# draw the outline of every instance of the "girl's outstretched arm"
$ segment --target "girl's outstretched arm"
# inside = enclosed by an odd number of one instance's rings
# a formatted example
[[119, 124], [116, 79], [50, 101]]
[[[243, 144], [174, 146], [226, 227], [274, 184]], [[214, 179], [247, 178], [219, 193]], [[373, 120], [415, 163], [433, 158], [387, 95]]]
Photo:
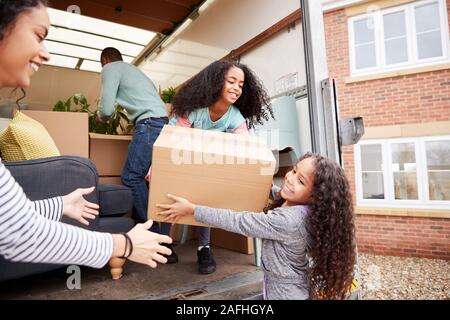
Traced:
[[293, 235], [300, 232], [305, 229], [300, 227], [306, 214], [306, 207], [302, 206], [276, 208], [269, 214], [249, 212], [237, 212], [226, 209], [220, 209], [203, 206], [196, 206], [194, 216], [197, 221], [218, 227], [227, 231], [238, 233], [252, 237], [282, 241], [287, 241], [291, 240]]
[[249, 212], [236, 212], [231, 210], [206, 207], [193, 204], [186, 199], [174, 196], [168, 195], [169, 198], [175, 201], [172, 205], [158, 205], [158, 207], [166, 210], [158, 214], [167, 216], [167, 222], [175, 222], [183, 216], [193, 214], [195, 219], [200, 222], [214, 226], [228, 231], [242, 234], [247, 236], [268, 239], [283, 241], [288, 241], [292, 239], [292, 235], [303, 232], [304, 228], [299, 227], [304, 223], [304, 219], [307, 213], [307, 206], [299, 206], [276, 208], [269, 214]]

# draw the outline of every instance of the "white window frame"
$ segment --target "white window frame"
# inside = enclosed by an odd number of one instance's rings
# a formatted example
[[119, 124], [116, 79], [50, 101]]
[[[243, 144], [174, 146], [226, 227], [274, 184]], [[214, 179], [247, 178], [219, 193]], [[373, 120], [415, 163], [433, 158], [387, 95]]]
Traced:
[[[352, 76], [369, 75], [393, 71], [413, 69], [418, 67], [431, 66], [443, 63], [450, 62], [450, 43], [446, 0], [424, 0], [375, 11], [352, 17], [348, 19], [349, 41], [350, 71]], [[415, 19], [415, 7], [438, 2], [440, 21], [442, 56], [423, 59], [418, 60], [418, 52], [417, 37]], [[408, 61], [387, 65], [385, 54], [384, 32], [383, 15], [390, 13], [400, 11], [405, 11], [407, 51]], [[368, 18], [373, 18], [375, 36], [376, 66], [362, 69], [356, 69], [354, 34], [354, 22]]]
[[[355, 186], [357, 202], [358, 206], [389, 208], [407, 208], [430, 209], [450, 209], [450, 201], [436, 200], [429, 200], [428, 171], [425, 143], [431, 141], [450, 140], [450, 135], [446, 136], [440, 136], [418, 137], [403, 138], [376, 140], [364, 140], [354, 146], [355, 162]], [[399, 143], [413, 143], [415, 148], [418, 200], [395, 200], [394, 177], [392, 163], [392, 144], [397, 144]], [[366, 145], [381, 145], [382, 157], [383, 184], [384, 188], [385, 199], [363, 199], [362, 178], [361, 153], [361, 147]]]
[[[356, 50], [354, 39], [354, 22], [361, 20], [364, 20], [368, 18], [372, 18], [372, 21], [376, 26], [378, 22], [374, 21], [378, 18], [372, 14], [364, 14], [356, 17], [351, 18], [348, 22], [349, 24], [348, 29], [349, 27], [349, 38], [350, 42], [349, 47], [350, 58], [351, 72], [352, 75], [361, 73], [360, 71], [356, 71]], [[376, 63], [374, 67], [370, 67], [362, 69], [365, 73], [373, 73], [379, 70], [378, 66], [380, 63], [380, 57], [379, 50], [377, 44], [380, 41], [377, 39], [378, 35], [375, 29], [374, 35], [375, 43], [375, 59]]]
[[[405, 5], [400, 7], [395, 7], [388, 9], [382, 11], [379, 15], [379, 19], [378, 26], [380, 26], [378, 34], [379, 41], [379, 45], [377, 45], [378, 49], [378, 53], [380, 56], [381, 65], [385, 66], [390, 69], [397, 69], [406, 67], [411, 64], [411, 59], [415, 59], [411, 57], [412, 51], [412, 42], [410, 38], [410, 31], [412, 27], [410, 22], [408, 18], [409, 13], [407, 9], [405, 10]], [[386, 63], [385, 45], [384, 34], [384, 23], [382, 23], [384, 15], [398, 12], [403, 11], [405, 14], [405, 21], [407, 49], [407, 61], [388, 65]]]

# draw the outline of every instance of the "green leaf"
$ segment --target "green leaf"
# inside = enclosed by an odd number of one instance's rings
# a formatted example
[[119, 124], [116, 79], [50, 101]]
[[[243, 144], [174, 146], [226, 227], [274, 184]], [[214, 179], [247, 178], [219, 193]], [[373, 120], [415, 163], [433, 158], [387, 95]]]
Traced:
[[172, 103], [174, 98], [176, 94], [176, 89], [172, 87], [168, 87], [162, 91], [160, 96], [164, 103]]
[[78, 94], [74, 94], [73, 96], [73, 100], [76, 105], [80, 104], [79, 103], [79, 99], [80, 95]]
[[61, 111], [59, 112], [65, 111], [65, 106], [63, 101], [61, 100], [60, 100], [54, 105], [53, 110], [54, 111]]
[[86, 97], [83, 95], [81, 95], [80, 100], [80, 104], [86, 106], [84, 105], [88, 105]]

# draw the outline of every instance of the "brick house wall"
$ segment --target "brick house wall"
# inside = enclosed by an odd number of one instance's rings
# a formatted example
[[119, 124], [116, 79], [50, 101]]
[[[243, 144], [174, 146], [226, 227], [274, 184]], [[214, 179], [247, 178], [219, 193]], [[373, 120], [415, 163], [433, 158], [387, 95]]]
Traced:
[[[336, 78], [341, 119], [359, 116], [364, 118], [365, 127], [406, 124], [427, 123], [450, 120], [450, 69], [351, 83], [346, 84], [344, 79], [350, 75], [348, 22], [345, 9], [324, 13], [324, 20], [328, 61], [328, 65], [330, 76]], [[450, 259], [450, 219], [444, 218], [405, 217], [382, 215], [374, 215], [368, 214], [357, 214], [356, 221], [358, 247], [361, 252], [367, 252], [377, 254], [426, 257], [431, 258]], [[353, 195], [355, 195], [355, 171], [353, 146], [344, 146], [343, 151], [344, 167], [350, 182]], [[450, 17], [450, 0], [447, 0], [447, 10]]]

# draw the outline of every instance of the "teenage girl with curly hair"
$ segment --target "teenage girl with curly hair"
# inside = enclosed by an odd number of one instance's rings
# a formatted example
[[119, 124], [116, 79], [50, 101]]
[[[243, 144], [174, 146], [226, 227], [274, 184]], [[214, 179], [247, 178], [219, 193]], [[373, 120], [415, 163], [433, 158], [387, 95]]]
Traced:
[[270, 104], [270, 99], [261, 82], [256, 76], [246, 65], [232, 61], [215, 61], [200, 72], [186, 83], [175, 95], [172, 107], [178, 121], [189, 121], [192, 125], [197, 120], [206, 122], [204, 129], [209, 130], [213, 129], [224, 131], [247, 130], [255, 127], [257, 123], [263, 124], [263, 120], [268, 120], [273, 114]]
[[197, 221], [218, 227], [232, 232], [263, 239], [262, 254], [262, 266], [264, 273], [264, 299], [340, 299], [348, 297], [354, 276], [354, 269], [356, 262], [353, 204], [348, 182], [343, 170], [336, 162], [317, 154], [307, 153], [298, 162], [291, 171], [286, 174], [282, 188], [274, 187], [272, 191], [272, 204], [264, 210], [266, 214], [243, 212], [234, 212], [230, 210], [211, 208], [194, 204], [185, 199], [171, 195], [167, 196], [175, 202], [169, 205], [157, 205], [166, 211], [158, 213], [166, 216], [165, 220], [175, 222], [184, 215], [193, 215]]
[[[201, 71], [182, 86], [175, 96], [172, 106], [172, 113], [175, 117], [168, 123], [172, 125], [240, 134], [248, 134], [248, 128], [254, 128], [257, 123], [261, 124], [273, 114], [270, 104], [270, 99], [261, 82], [256, 76], [246, 65], [232, 61], [215, 61]], [[202, 274], [210, 274], [216, 270], [216, 264], [210, 246], [210, 228], [199, 227], [199, 246], [197, 252], [198, 271]], [[171, 225], [166, 223], [160, 223], [161, 234], [169, 234]], [[168, 258], [168, 263], [176, 263], [178, 258], [171, 245], [172, 253]], [[146, 179], [150, 177], [150, 169]]]

